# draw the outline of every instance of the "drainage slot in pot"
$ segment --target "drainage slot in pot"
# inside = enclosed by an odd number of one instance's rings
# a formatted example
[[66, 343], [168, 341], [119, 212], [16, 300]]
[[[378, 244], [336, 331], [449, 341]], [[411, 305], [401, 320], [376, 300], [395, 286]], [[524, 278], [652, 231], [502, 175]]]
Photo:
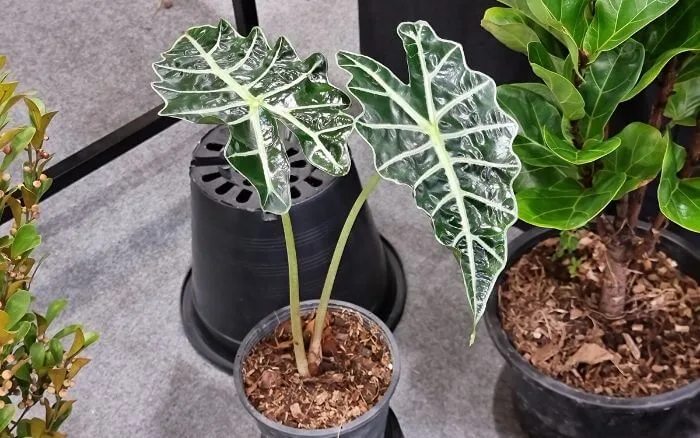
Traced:
[[308, 176], [303, 180], [313, 187], [318, 187], [322, 185], [323, 183], [323, 181], [319, 179], [312, 176]]
[[298, 160], [300, 161], [295, 161], [291, 163], [291, 167], [296, 168], [302, 168], [306, 166], [306, 162], [302, 160]]
[[210, 142], [205, 145], [206, 149], [217, 152], [222, 150], [224, 146], [225, 145], [217, 143], [211, 142]]
[[215, 192], [220, 195], [223, 195], [227, 193], [234, 187], [233, 183], [227, 181], [215, 189]]
[[203, 182], [208, 182], [212, 181], [221, 177], [221, 173], [217, 171], [217, 172], [210, 173], [203, 175], [201, 179], [202, 179]]
[[294, 186], [292, 186], [290, 190], [292, 199], [296, 199], [300, 197], [301, 196], [301, 192]]
[[236, 197], [236, 201], [240, 203], [244, 203], [248, 201], [252, 195], [251, 191], [246, 189], [242, 189]]

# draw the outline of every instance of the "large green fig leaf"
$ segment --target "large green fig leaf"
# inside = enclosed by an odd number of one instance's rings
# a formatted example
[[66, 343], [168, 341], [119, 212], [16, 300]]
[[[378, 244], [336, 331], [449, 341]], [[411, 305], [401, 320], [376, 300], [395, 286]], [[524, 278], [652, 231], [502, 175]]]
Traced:
[[644, 58], [644, 49], [640, 43], [631, 39], [611, 50], [603, 53], [587, 68], [584, 74], [584, 81], [579, 89], [585, 101], [587, 116], [580, 121], [582, 135], [584, 139], [594, 138], [603, 139], [604, 128], [617, 106], [638, 81]]
[[512, 50], [525, 54], [527, 54], [527, 47], [528, 43], [541, 40], [533, 28], [534, 24], [522, 13], [512, 8], [494, 7], [487, 9], [481, 22], [481, 26], [488, 31], [503, 44]]
[[285, 213], [290, 208], [289, 161], [278, 131], [278, 124], [282, 123], [296, 135], [307, 158], [313, 165], [333, 175], [342, 175], [348, 172], [351, 163], [346, 143], [353, 126], [352, 118], [341, 111], [349, 106], [349, 97], [326, 82], [326, 61], [321, 54], [314, 54], [301, 61], [287, 39], [281, 37], [271, 49], [260, 28], [254, 28], [247, 37], [240, 36], [228, 22], [221, 20], [218, 26], [191, 27], [153, 67], [160, 79], [152, 86], [166, 103], [160, 114], [200, 123], [222, 123], [229, 126], [230, 138], [225, 150], [225, 155], [231, 166], [248, 179], [259, 193], [263, 210], [278, 214]]
[[566, 179], [578, 180], [578, 169], [574, 166], [568, 164], [560, 166], [553, 165], [541, 166], [530, 165], [530, 164], [522, 160], [522, 168], [520, 173], [516, 179], [513, 186], [516, 194], [526, 189], [533, 188], [549, 187]]
[[643, 74], [636, 86], [626, 95], [624, 100], [629, 100], [651, 84], [659, 75], [666, 64], [675, 56], [685, 52], [700, 52], [700, 0], [680, 0], [674, 7], [640, 31], [634, 38], [644, 46], [646, 53]]
[[615, 196], [625, 181], [625, 175], [604, 170], [596, 172], [592, 187], [586, 188], [575, 179], [566, 179], [550, 186], [527, 189], [517, 193], [517, 199], [520, 218], [524, 221], [533, 225], [564, 230], [580, 228], [599, 214]]
[[682, 81], [676, 83], [673, 88], [674, 92], [669, 98], [664, 113], [664, 115], [672, 120], [675, 125], [695, 126], [697, 118], [700, 116], [700, 76], [696, 70], [695, 76], [688, 75], [689, 79]]
[[670, 9], [679, 0], [595, 0], [595, 14], [583, 41], [583, 48], [587, 53], [591, 61], [595, 60], [602, 52], [614, 49], [627, 40], [645, 26]]
[[528, 44], [528, 58], [534, 73], [543, 80], [546, 85], [555, 97], [565, 116], [570, 120], [577, 120], [582, 118], [585, 114], [583, 98], [571, 81], [557, 71], [562, 69], [556, 65], [556, 60], [560, 61], [563, 65], [563, 60], [553, 57], [539, 41], [535, 41]]
[[553, 153], [562, 159], [572, 164], [579, 165], [593, 162], [609, 154], [619, 147], [621, 142], [620, 139], [615, 138], [604, 141], [596, 139], [590, 139], [585, 141], [581, 149], [579, 149], [571, 143], [545, 130], [544, 135], [545, 143]]
[[544, 167], [551, 166], [568, 166], [568, 163], [555, 154], [545, 145], [544, 136], [545, 131], [553, 132], [563, 136], [561, 115], [555, 104], [549, 100], [543, 90], [533, 86], [523, 87], [524, 84], [502, 85], [498, 87], [497, 99], [499, 104], [506, 112], [517, 120], [519, 125], [519, 134], [513, 143], [513, 149], [522, 161], [532, 166]]
[[628, 125], [618, 134], [612, 138], [621, 140], [621, 146], [602, 159], [604, 169], [627, 176], [624, 184], [617, 195], [618, 197], [648, 183], [655, 178], [661, 169], [666, 143], [661, 134], [655, 127], [639, 122], [635, 122]]
[[338, 64], [352, 75], [348, 88], [362, 104], [364, 110], [356, 122], [357, 130], [372, 148], [377, 169], [382, 177], [412, 187], [418, 207], [431, 217], [437, 239], [442, 244], [453, 249], [460, 262], [468, 298], [476, 323], [482, 315], [496, 278], [504, 267], [506, 256], [507, 230], [518, 217], [512, 184], [520, 169], [519, 161], [510, 148], [518, 126], [495, 102], [496, 86], [488, 76], [471, 70], [466, 65], [462, 46], [457, 43], [439, 38], [426, 22], [401, 23], [397, 29], [407, 55], [410, 83], [406, 85], [384, 66], [365, 56], [344, 52], [338, 54]]
[[661, 212], [670, 220], [683, 227], [695, 232], [700, 232], [700, 178], [679, 179], [677, 175], [678, 170], [682, 165], [678, 158], [684, 156], [684, 149], [671, 141], [669, 137], [666, 137], [667, 146], [664, 157], [660, 181], [657, 193]]
[[529, 9], [539, 22], [544, 24], [548, 30], [554, 34], [566, 47], [573, 62], [572, 66], [577, 69], [579, 64], [579, 49], [582, 45], [585, 34], [588, 27], [588, 2], [584, 0], [527, 0], [527, 5]]

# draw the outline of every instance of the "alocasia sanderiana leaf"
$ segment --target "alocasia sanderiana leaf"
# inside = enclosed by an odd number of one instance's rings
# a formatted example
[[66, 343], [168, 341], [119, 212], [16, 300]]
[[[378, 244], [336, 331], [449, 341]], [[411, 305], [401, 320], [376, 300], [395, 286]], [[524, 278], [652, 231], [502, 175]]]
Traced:
[[604, 136], [604, 128], [615, 110], [624, 97], [636, 84], [640, 74], [644, 58], [644, 49], [641, 44], [630, 39], [610, 51], [603, 52], [594, 62], [589, 65], [584, 74], [584, 80], [579, 89], [585, 101], [586, 116], [580, 121], [581, 133], [584, 139], [596, 138], [601, 140]]
[[617, 195], [618, 198], [627, 193], [653, 180], [660, 171], [666, 147], [666, 142], [659, 131], [655, 128], [644, 123], [635, 122], [628, 125], [618, 134], [614, 137], [621, 141], [620, 147], [602, 159], [603, 168], [610, 171], [626, 175], [626, 181]]
[[700, 232], [700, 177], [682, 179], [677, 176], [678, 169], [682, 166], [682, 161], [678, 159], [684, 157], [684, 148], [674, 143], [666, 136], [667, 147], [665, 152], [659, 185], [657, 193], [661, 212], [670, 220], [683, 227], [695, 232]]
[[282, 37], [271, 48], [260, 28], [254, 28], [247, 37], [240, 36], [227, 21], [221, 20], [218, 26], [191, 27], [153, 66], [159, 78], [152, 86], [166, 103], [160, 114], [199, 123], [228, 125], [230, 136], [224, 155], [231, 166], [248, 179], [260, 195], [263, 210], [277, 214], [286, 213], [291, 205], [288, 156], [278, 130], [278, 123], [282, 123], [297, 136], [304, 153], [311, 164], [333, 175], [345, 175], [350, 169], [350, 160], [346, 140], [352, 130], [353, 119], [342, 111], [351, 103], [346, 95], [328, 83], [325, 60], [321, 54], [314, 54], [303, 60], [299, 58], [287, 39]]
[[[577, 120], [582, 118], [585, 114], [583, 98], [572, 82], [560, 73], [564, 61], [552, 56], [539, 41], [528, 43], [528, 58], [534, 73], [543, 80], [546, 85], [555, 97], [565, 116], [570, 120]], [[561, 61], [559, 66], [556, 61]]]
[[625, 96], [624, 100], [629, 100], [651, 84], [658, 76], [666, 64], [675, 56], [685, 52], [700, 52], [700, 0], [679, 0], [675, 6], [636, 34], [634, 38], [643, 45], [646, 53], [643, 74], [636, 86]]
[[[679, 0], [596, 0], [594, 17], [585, 35], [583, 42], [583, 48], [591, 61], [595, 60], [601, 53], [616, 48], [637, 32], [670, 9]], [[584, 0], [579, 3], [588, 3]]]
[[496, 103], [496, 87], [492, 79], [467, 67], [462, 46], [455, 42], [439, 38], [427, 23], [419, 21], [399, 24], [398, 31], [407, 55], [410, 81], [408, 85], [402, 82], [385, 66], [363, 55], [341, 52], [337, 55], [339, 66], [353, 75], [347, 87], [363, 105], [363, 112], [356, 121], [357, 130], [372, 148], [377, 169], [383, 178], [412, 187], [417, 206], [431, 217], [438, 241], [453, 250], [461, 265], [468, 299], [476, 324], [484, 312], [487, 299], [506, 260], [507, 229], [518, 219], [512, 184], [520, 169], [519, 161], [510, 148], [518, 126]]

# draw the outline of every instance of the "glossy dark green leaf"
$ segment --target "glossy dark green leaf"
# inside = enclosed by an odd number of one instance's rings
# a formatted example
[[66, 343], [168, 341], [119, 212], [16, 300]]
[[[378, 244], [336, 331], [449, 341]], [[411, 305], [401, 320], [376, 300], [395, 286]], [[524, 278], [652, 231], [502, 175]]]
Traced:
[[562, 133], [562, 117], [555, 103], [551, 102], [547, 98], [530, 87], [524, 87], [525, 84], [513, 85], [502, 85], [498, 87], [497, 99], [500, 106], [519, 123], [519, 135], [535, 143], [544, 144], [543, 133], [545, 128], [550, 131], [558, 134]]
[[539, 167], [560, 166], [567, 167], [572, 165], [557, 155], [548, 146], [531, 141], [521, 136], [517, 136], [513, 144], [513, 150], [522, 162], [534, 166]]
[[595, 60], [600, 53], [616, 48], [645, 26], [670, 9], [679, 0], [596, 0], [594, 16], [583, 41], [583, 49], [588, 53], [590, 60]]
[[12, 258], [20, 256], [38, 247], [41, 243], [41, 237], [38, 232], [36, 226], [32, 223], [26, 223], [19, 228], [16, 233], [13, 241], [10, 247], [10, 254]]
[[481, 26], [488, 31], [503, 44], [512, 50], [525, 54], [527, 54], [527, 44], [534, 41], [540, 42], [538, 34], [533, 28], [533, 24], [523, 13], [511, 8], [494, 7], [487, 9], [481, 22]]
[[571, 143], [545, 130], [544, 139], [547, 146], [553, 153], [562, 159], [572, 164], [579, 165], [593, 162], [609, 154], [619, 147], [621, 143], [621, 139], [615, 138], [604, 141], [593, 139], [587, 140], [581, 149], [579, 149]]
[[64, 352], [64, 348], [61, 342], [55, 338], [50, 340], [49, 345], [49, 349], [53, 358], [55, 362], [60, 362], [63, 358]]
[[345, 175], [350, 169], [350, 160], [346, 140], [352, 130], [352, 117], [342, 112], [349, 106], [350, 98], [327, 82], [325, 58], [320, 54], [313, 54], [304, 60], [300, 59], [286, 38], [280, 38], [271, 49], [260, 28], [254, 28], [247, 37], [241, 37], [227, 21], [221, 20], [218, 26], [191, 27], [153, 67], [160, 79], [152, 86], [166, 103], [160, 114], [200, 123], [223, 123], [229, 127], [230, 138], [225, 150], [227, 161], [251, 182], [260, 196], [263, 210], [278, 214], [286, 213], [291, 205], [289, 174], [290, 166], [286, 151], [278, 130], [278, 123], [283, 124], [296, 135], [307, 158], [311, 164], [333, 175]]
[[636, 122], [626, 126], [619, 134], [614, 137], [621, 141], [620, 147], [608, 155], [604, 157], [602, 161], [604, 169], [617, 173], [626, 174], [626, 180], [619, 193], [618, 197], [647, 183], [655, 178], [660, 171], [666, 146], [666, 142], [659, 131], [653, 127], [643, 123]]
[[16, 407], [11, 404], [6, 404], [0, 411], [0, 430], [6, 429], [14, 417], [16, 411]]
[[[585, 114], [583, 98], [571, 81], [561, 74], [556, 71], [562, 71], [563, 60], [553, 57], [540, 42], [533, 42], [528, 45], [528, 58], [534, 73], [543, 80], [547, 87], [551, 90], [564, 114], [570, 120], [577, 120], [582, 118]], [[555, 61], [560, 61], [559, 66]]]
[[363, 110], [356, 123], [357, 129], [374, 151], [376, 168], [382, 177], [412, 187], [417, 205], [431, 217], [438, 241], [454, 250], [460, 261], [469, 302], [474, 315], [474, 324], [480, 319], [496, 278], [504, 266], [506, 256], [507, 230], [517, 218], [512, 184], [520, 169], [518, 159], [512, 151], [511, 144], [517, 132], [517, 124], [495, 103], [496, 87], [492, 79], [467, 67], [461, 45], [438, 37], [426, 22], [401, 23], [398, 30], [407, 54], [410, 84], [406, 85], [384, 66], [365, 56], [343, 52], [338, 53], [338, 64], [352, 75], [348, 88], [362, 104]]
[[16, 343], [17, 342], [23, 340], [32, 327], [33, 327], [31, 323], [26, 321], [20, 321], [16, 326], [15, 330], [12, 333]]
[[572, 59], [574, 68], [578, 68], [579, 60], [579, 50], [582, 46], [584, 37], [588, 26], [587, 14], [588, 2], [583, 0], [527, 0], [527, 5], [539, 22], [544, 24], [566, 47]]
[[670, 141], [667, 136], [667, 146], [664, 157], [660, 181], [657, 193], [661, 212], [671, 221], [694, 232], [700, 232], [700, 178], [679, 179], [677, 175], [677, 169], [683, 165], [678, 162], [678, 157], [683, 155], [682, 147]]
[[674, 86], [674, 92], [669, 98], [663, 115], [669, 118], [677, 125], [695, 126], [697, 118], [700, 116], [700, 76], [696, 76], [688, 80], [681, 82], [677, 82]]
[[521, 88], [534, 93], [545, 99], [545, 101], [549, 103], [556, 108], [559, 105], [551, 91], [545, 84], [539, 83], [512, 83], [514, 84], [503, 85], [498, 87], [498, 96], [500, 96], [501, 88]]
[[640, 74], [644, 58], [644, 49], [641, 44], [631, 39], [612, 50], [602, 53], [586, 70], [584, 74], [584, 81], [579, 88], [585, 102], [586, 116], [580, 122], [581, 132], [584, 139], [597, 138], [603, 138], [604, 128], [618, 105], [626, 95], [636, 84]]
[[674, 57], [685, 52], [700, 51], [700, 0], [681, 0], [667, 12], [647, 26], [634, 37], [643, 45], [646, 53], [643, 74], [636, 86], [627, 94], [624, 100], [629, 100], [651, 84], [659, 75], [666, 64]]
[[516, 194], [521, 191], [531, 188], [550, 187], [555, 184], [566, 179], [578, 180], [578, 169], [574, 166], [567, 163], [566, 165], [549, 165], [545, 167], [531, 165], [523, 161], [521, 171], [514, 183], [514, 190]]
[[528, 189], [517, 193], [517, 198], [520, 218], [524, 221], [533, 225], [564, 230], [580, 228], [599, 214], [615, 196], [625, 180], [625, 175], [602, 170], [597, 172], [593, 187], [586, 188], [578, 182], [572, 179], [567, 179], [547, 187]]
[[4, 309], [10, 317], [10, 320], [7, 326], [12, 329], [25, 315], [29, 310], [31, 302], [31, 294], [25, 290], [19, 290], [12, 295], [7, 301], [5, 309]]
[[[677, 84], [691, 80], [700, 76], [700, 53], [697, 53], [690, 56], [682, 63], [677, 75], [676, 80]], [[700, 3], [700, 0], [697, 1]]]
[[24, 151], [31, 141], [36, 131], [33, 127], [24, 127], [19, 129], [10, 142], [11, 150], [9, 154], [5, 155], [0, 166], [0, 171], [6, 171], [17, 157], [21, 153]]

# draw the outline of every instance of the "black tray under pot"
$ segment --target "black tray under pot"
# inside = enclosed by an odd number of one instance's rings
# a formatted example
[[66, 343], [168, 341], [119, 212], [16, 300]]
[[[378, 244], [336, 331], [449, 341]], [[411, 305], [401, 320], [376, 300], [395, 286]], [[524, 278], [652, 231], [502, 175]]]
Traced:
[[[185, 278], [181, 298], [181, 314], [186, 335], [196, 350], [217, 367], [230, 372], [239, 342], [260, 319], [289, 303], [287, 260], [282, 227], [279, 217], [261, 212], [258, 197], [248, 181], [231, 169], [221, 155], [229, 134], [225, 127], [217, 127], [205, 135], [194, 151], [190, 168], [192, 219], [192, 268]], [[354, 165], [346, 177], [334, 178], [312, 167], [306, 160], [292, 136], [288, 144], [288, 154], [290, 158], [293, 205], [289, 213], [293, 224], [298, 259], [302, 301], [319, 298], [331, 256], [346, 217], [362, 188]], [[403, 311], [406, 295], [406, 283], [402, 264], [395, 250], [378, 232], [372, 218], [369, 207], [365, 205], [358, 216], [346, 247], [332, 294], [334, 299], [347, 301], [372, 311], [392, 329], [398, 324]]]

